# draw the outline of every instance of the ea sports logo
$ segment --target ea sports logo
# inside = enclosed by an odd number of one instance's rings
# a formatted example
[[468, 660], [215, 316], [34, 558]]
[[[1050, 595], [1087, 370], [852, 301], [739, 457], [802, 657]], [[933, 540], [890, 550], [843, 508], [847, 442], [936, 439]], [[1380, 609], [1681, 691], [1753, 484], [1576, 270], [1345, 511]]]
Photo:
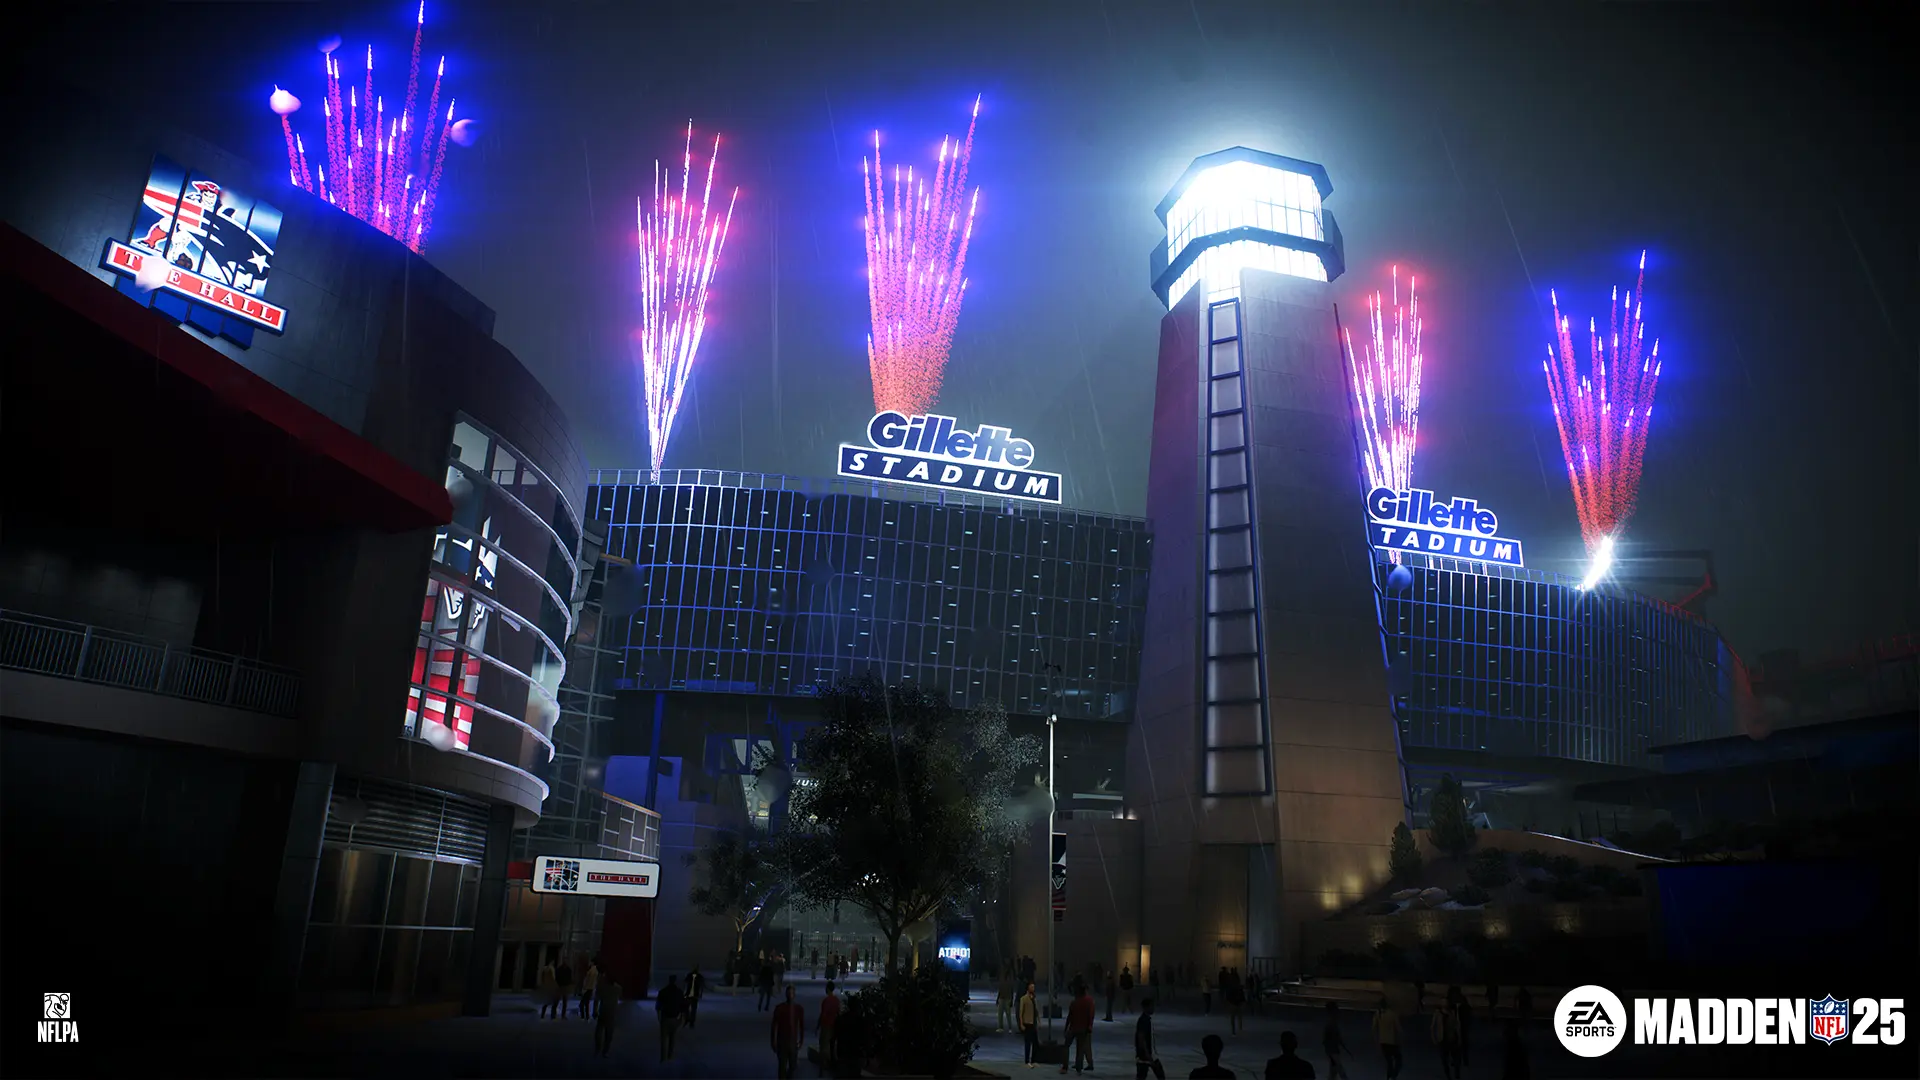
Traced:
[[1561, 1045], [1575, 1055], [1590, 1058], [1601, 1057], [1614, 1049], [1624, 1040], [1628, 1018], [1622, 1000], [1604, 987], [1587, 985], [1573, 989], [1562, 998], [1555, 1010], [1554, 1028]]

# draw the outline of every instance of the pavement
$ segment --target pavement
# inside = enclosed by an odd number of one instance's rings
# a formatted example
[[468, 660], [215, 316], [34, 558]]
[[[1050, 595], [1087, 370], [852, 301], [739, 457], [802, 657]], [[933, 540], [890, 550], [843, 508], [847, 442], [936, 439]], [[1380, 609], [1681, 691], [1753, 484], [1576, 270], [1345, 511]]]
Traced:
[[[267, 1056], [240, 1046], [196, 1061], [203, 1075], [347, 1076], [464, 1077], [772, 1077], [776, 1071], [768, 1043], [770, 1014], [757, 1011], [751, 990], [730, 997], [722, 987], [704, 999], [696, 1028], [680, 1031], [675, 1059], [662, 1063], [651, 1001], [627, 1001], [609, 1058], [592, 1055], [594, 1023], [579, 1019], [539, 1019], [536, 1004], [525, 994], [497, 994], [490, 1017], [436, 1019], [388, 1027], [305, 1036]], [[1222, 1062], [1239, 1076], [1260, 1078], [1267, 1058], [1278, 1056], [1280, 1031], [1290, 1029], [1300, 1035], [1302, 1056], [1327, 1077], [1325, 1056], [1319, 1049], [1324, 1013], [1319, 1009], [1268, 1005], [1245, 1013], [1245, 1033], [1232, 1035], [1223, 1009], [1203, 1016], [1197, 994], [1182, 993], [1157, 1009], [1155, 1028], [1160, 1057], [1170, 1077], [1179, 1078], [1205, 1062], [1199, 1046], [1204, 1035], [1217, 1032], [1228, 1044]], [[995, 1008], [991, 989], [981, 986], [974, 991], [970, 1012], [980, 1036], [973, 1067], [1009, 1078], [1058, 1074], [1058, 1064], [1026, 1069], [1018, 1032], [994, 1032]], [[1117, 1010], [1114, 1022], [1097, 1021], [1094, 1042], [1095, 1077], [1132, 1077], [1133, 1017]], [[1345, 1064], [1353, 1080], [1384, 1078], [1384, 1064], [1368, 1032], [1369, 1014], [1343, 1009], [1342, 1028], [1355, 1053]], [[1427, 1043], [1425, 1018], [1409, 1018], [1402, 1024], [1406, 1042], [1402, 1080], [1442, 1080], [1438, 1056]], [[1501, 1077], [1497, 1033], [1476, 1030], [1476, 1053], [1466, 1079]], [[791, 979], [812, 1025], [824, 988], [822, 979]], [[1529, 1032], [1532, 1045], [1553, 1041], [1543, 1025]], [[811, 1079], [820, 1071], [803, 1060], [798, 1075]], [[871, 984], [872, 977], [854, 976], [853, 988]], [[1547, 1048], [1560, 1059], [1569, 1057], [1555, 1045]], [[1559, 1075], [1536, 1065], [1535, 1076]]]

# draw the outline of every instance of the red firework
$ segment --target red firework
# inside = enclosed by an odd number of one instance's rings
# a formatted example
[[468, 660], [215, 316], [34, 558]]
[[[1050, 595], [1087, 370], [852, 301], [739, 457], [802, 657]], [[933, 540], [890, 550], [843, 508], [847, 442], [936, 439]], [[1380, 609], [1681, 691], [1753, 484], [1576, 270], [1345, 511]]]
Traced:
[[890, 186], [880, 160], [879, 134], [875, 133], [873, 157], [863, 160], [866, 205], [865, 230], [872, 329], [869, 339], [869, 358], [876, 411], [897, 411], [911, 415], [927, 412], [938, 398], [966, 286], [964, 269], [978, 198], [978, 188], [967, 196], [966, 182], [979, 106], [977, 98], [964, 141], [943, 139], [931, 186], [909, 166], [904, 173], [895, 165]]
[[1576, 358], [1569, 320], [1562, 316], [1552, 293], [1557, 348], [1549, 346], [1549, 359], [1543, 363], [1584, 540], [1590, 552], [1599, 551], [1602, 541], [1616, 536], [1631, 516], [1637, 497], [1660, 366], [1657, 338], [1649, 349], [1644, 349], [1643, 301], [1645, 255], [1643, 251], [1635, 286], [1623, 300], [1615, 287], [1608, 331], [1602, 333], [1593, 318], [1589, 322], [1589, 363], [1583, 373]]

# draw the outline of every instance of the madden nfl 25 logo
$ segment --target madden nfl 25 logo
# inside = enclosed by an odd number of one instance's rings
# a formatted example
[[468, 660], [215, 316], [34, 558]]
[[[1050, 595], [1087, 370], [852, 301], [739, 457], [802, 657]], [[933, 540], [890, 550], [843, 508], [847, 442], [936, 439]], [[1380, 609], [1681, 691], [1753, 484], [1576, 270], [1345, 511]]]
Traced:
[[[1904, 998], [1836, 998], [1829, 993], [1821, 998], [1636, 998], [1630, 1014], [1634, 1045], [1790, 1045], [1850, 1043], [1862, 1046], [1893, 1046], [1905, 1043]], [[1599, 1057], [1618, 1047], [1627, 1037], [1628, 1012], [1621, 1000], [1604, 987], [1589, 985], [1576, 988], [1563, 997], [1554, 1014], [1555, 1033], [1564, 1049], [1582, 1057]]]

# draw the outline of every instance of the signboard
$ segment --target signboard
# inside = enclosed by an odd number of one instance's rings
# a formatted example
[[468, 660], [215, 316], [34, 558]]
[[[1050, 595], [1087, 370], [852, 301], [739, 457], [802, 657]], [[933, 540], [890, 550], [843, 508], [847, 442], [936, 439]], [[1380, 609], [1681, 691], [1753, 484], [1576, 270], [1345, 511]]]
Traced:
[[942, 921], [937, 939], [936, 958], [951, 971], [964, 973], [970, 970], [971, 921], [963, 920]]
[[867, 429], [868, 446], [841, 444], [837, 474], [844, 477], [880, 480], [930, 489], [960, 491], [1057, 504], [1062, 502], [1062, 480], [1059, 475], [1031, 470], [1035, 449], [1030, 441], [1013, 436], [1011, 429], [984, 425], [972, 431], [961, 430], [955, 417], [932, 414], [909, 416], [889, 411], [874, 415]]
[[250, 347], [255, 329], [283, 333], [287, 311], [263, 300], [283, 218], [280, 209], [157, 155], [126, 241], [108, 239], [100, 265], [121, 276], [117, 287], [123, 293], [171, 317], [243, 347]]
[[650, 862], [601, 860], [548, 856], [540, 856], [534, 862], [531, 884], [533, 892], [587, 896], [655, 898], [659, 890], [659, 864]]
[[1054, 921], [1063, 922], [1066, 909], [1066, 859], [1067, 837], [1061, 833], [1053, 833], [1052, 838], [1051, 877], [1052, 912]]
[[1371, 544], [1380, 551], [1413, 552], [1520, 567], [1524, 566], [1521, 542], [1497, 536], [1498, 520], [1496, 513], [1460, 496], [1443, 503], [1430, 490], [1414, 489], [1399, 491], [1380, 486], [1368, 494]]

